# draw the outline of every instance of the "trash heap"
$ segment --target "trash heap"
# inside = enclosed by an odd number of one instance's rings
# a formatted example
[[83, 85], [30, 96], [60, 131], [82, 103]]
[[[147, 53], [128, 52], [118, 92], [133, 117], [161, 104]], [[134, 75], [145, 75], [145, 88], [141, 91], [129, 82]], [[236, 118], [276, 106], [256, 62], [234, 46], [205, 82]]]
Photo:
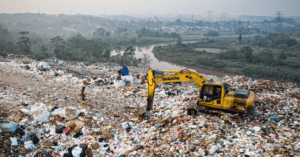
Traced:
[[[250, 79], [242, 76], [231, 77], [225, 76], [224, 81], [231, 84], [233, 88], [247, 88], [255, 92], [256, 100], [253, 113], [241, 114], [224, 112], [220, 115], [203, 113], [193, 116], [188, 116], [185, 108], [191, 99], [197, 97], [199, 90], [191, 83], [172, 84], [168, 83], [157, 83], [153, 108], [145, 117], [145, 110], [147, 94], [147, 86], [143, 77], [146, 73], [140, 69], [129, 67], [130, 74], [122, 76], [118, 72], [121, 66], [91, 65], [87, 66], [82, 63], [68, 66], [66, 62], [60, 61], [61, 69], [51, 67], [52, 63], [34, 61], [30, 61], [25, 64], [19, 60], [0, 63], [1, 72], [0, 84], [1, 123], [0, 142], [0, 156], [60, 156], [64, 157], [103, 156], [117, 157], [148, 156], [293, 156], [300, 156], [300, 116], [299, 111], [300, 91], [296, 84], [278, 81]], [[80, 78], [69, 73], [67, 69], [74, 69], [86, 74], [85, 78]], [[79, 95], [80, 90], [83, 86], [87, 87], [85, 91], [86, 97], [84, 102]], [[17, 79], [16, 83], [11, 83], [13, 77]]]

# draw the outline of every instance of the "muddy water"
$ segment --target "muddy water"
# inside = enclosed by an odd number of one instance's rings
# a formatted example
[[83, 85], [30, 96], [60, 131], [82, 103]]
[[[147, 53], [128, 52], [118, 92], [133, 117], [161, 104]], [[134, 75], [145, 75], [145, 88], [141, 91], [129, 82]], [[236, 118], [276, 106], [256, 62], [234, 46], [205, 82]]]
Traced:
[[[142, 57], [143, 53], [145, 53], [149, 55], [151, 57], [152, 61], [150, 65], [152, 69], [163, 70], [180, 70], [187, 69], [191, 70], [196, 71], [201, 74], [208, 79], [212, 79], [217, 81], [221, 81], [223, 76], [227, 75], [230, 76], [234, 76], [234, 74], [230, 74], [219, 72], [217, 72], [209, 70], [193, 67], [182, 66], [158, 60], [154, 55], [152, 51], [155, 46], [157, 46], [161, 45], [162, 46], [170, 44], [168, 43], [166, 44], [156, 44], [143, 46], [135, 47], [135, 57], [140, 58]], [[116, 51], [112, 51], [112, 55], [116, 55]], [[121, 51], [121, 53], [122, 55], [124, 51]]]

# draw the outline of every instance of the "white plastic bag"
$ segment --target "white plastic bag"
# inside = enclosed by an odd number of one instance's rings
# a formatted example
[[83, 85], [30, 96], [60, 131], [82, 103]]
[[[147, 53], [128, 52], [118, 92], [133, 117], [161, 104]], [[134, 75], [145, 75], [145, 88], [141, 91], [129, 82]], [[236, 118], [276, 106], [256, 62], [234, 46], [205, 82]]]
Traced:
[[81, 151], [82, 153], [82, 148], [78, 147], [76, 147], [72, 149], [72, 155], [75, 157], [80, 157]]
[[33, 141], [25, 141], [24, 146], [26, 149], [30, 149], [35, 147], [33, 143]]
[[35, 121], [42, 122], [48, 121], [48, 120], [50, 116], [50, 112], [48, 111], [47, 110], [45, 104], [41, 103], [40, 104], [36, 104], [31, 107], [31, 112], [34, 113], [33, 117]]
[[18, 145], [17, 138], [13, 137], [10, 137], [12, 147], [13, 146], [17, 146]]
[[218, 149], [219, 151], [219, 147], [217, 145], [213, 145], [213, 147], [212, 145], [209, 151], [209, 154], [213, 155]]
[[33, 115], [34, 119], [34, 121], [43, 122], [48, 121], [48, 120], [50, 116], [50, 112], [46, 110], [41, 111], [39, 114], [37, 114]]
[[114, 86], [117, 88], [121, 87], [125, 87], [126, 86], [126, 82], [122, 80], [114, 80]]

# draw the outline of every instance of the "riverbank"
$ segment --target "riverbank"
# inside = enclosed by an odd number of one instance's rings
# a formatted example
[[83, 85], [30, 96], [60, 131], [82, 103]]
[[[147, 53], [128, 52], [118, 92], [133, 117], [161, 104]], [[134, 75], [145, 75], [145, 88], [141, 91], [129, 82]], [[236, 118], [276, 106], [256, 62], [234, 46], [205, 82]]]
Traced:
[[[159, 46], [154, 48], [153, 51], [154, 56], [161, 61], [163, 61], [183, 66], [187, 67], [191, 67], [194, 69], [198, 69], [197, 72], [201, 73], [206, 72], [217, 76], [226, 75], [232, 76], [239, 75], [244, 75], [250, 77], [265, 79], [278, 80], [289, 82], [293, 82], [300, 83], [300, 74], [299, 70], [295, 69], [285, 66], [268, 66], [264, 64], [255, 64], [240, 60], [224, 59], [220, 59], [220, 55], [211, 53], [204, 51], [200, 51], [190, 50], [173, 45], [169, 46]], [[280, 61], [279, 59], [275, 61]]]

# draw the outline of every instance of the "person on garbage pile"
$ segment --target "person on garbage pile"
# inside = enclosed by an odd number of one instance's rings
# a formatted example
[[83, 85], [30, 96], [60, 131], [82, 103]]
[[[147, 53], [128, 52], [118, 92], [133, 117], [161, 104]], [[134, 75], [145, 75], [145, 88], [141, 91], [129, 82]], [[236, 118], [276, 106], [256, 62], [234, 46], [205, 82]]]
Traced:
[[82, 87], [80, 95], [82, 98], [82, 100], [85, 100], [85, 94], [84, 93], [85, 87]]

